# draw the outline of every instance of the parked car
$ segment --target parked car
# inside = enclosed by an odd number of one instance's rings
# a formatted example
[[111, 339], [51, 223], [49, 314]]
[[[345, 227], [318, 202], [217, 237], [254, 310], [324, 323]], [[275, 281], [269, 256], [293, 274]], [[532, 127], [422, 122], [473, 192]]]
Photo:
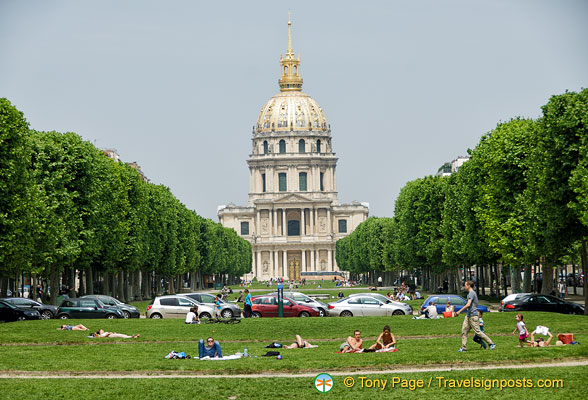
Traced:
[[52, 305], [46, 305], [33, 300], [27, 298], [17, 297], [13, 297], [7, 298], [0, 299], [4, 301], [20, 308], [27, 309], [34, 309], [38, 311], [41, 319], [51, 319], [56, 317], [57, 311], [57, 307]]
[[121, 308], [108, 306], [98, 299], [72, 298], [68, 298], [63, 301], [57, 310], [57, 318], [62, 319], [67, 319], [71, 318], [76, 319], [93, 319], [104, 318], [109, 319], [124, 318]]
[[[241, 315], [241, 308], [237, 305], [229, 303], [222, 299], [220, 300], [221, 306], [221, 316], [225, 318], [240, 317]], [[213, 308], [214, 310], [215, 306], [216, 296], [212, 294], [206, 293], [189, 293], [181, 295], [190, 298]]]
[[[269, 295], [265, 295], [263, 296], [257, 296], [252, 298], [252, 307], [253, 317], [278, 317], [278, 300], [277, 296]], [[286, 317], [312, 317], [310, 316], [319, 317], [319, 311], [316, 307], [298, 303], [290, 298], [284, 297], [283, 300], [283, 316]]]
[[[440, 316], [445, 310], [446, 304], [448, 299], [453, 307], [454, 305], [454, 311], [456, 312], [460, 310], [467, 304], [467, 300], [462, 297], [458, 295], [452, 294], [444, 294], [442, 295], [434, 295], [429, 297], [422, 303], [421, 308], [421, 314], [424, 314], [426, 308], [428, 307], [430, 303], [434, 301], [437, 309], [437, 312]], [[478, 309], [485, 313], [489, 311], [488, 307], [478, 304]]]
[[512, 294], [504, 298], [501, 302], [501, 311], [537, 311], [554, 312], [566, 314], [575, 314], [584, 315], [584, 306], [562, 300], [554, 296], [544, 294], [526, 293], [521, 294]]
[[[322, 302], [312, 298], [305, 294], [300, 292], [296, 292], [284, 291], [284, 295], [300, 304], [304, 304], [310, 306], [316, 307], [319, 311], [319, 316], [322, 317], [328, 316], [328, 306]], [[273, 292], [275, 293], [270, 293], [271, 296], [277, 296], [277, 292]]]
[[13, 321], [30, 320], [36, 320], [40, 319], [40, 315], [38, 311], [33, 309], [27, 308], [21, 308], [0, 299], [0, 321], [9, 322]]
[[[373, 293], [367, 292], [369, 293], [355, 293], [350, 295], [349, 297], [364, 296], [370, 296], [375, 298], [387, 304], [392, 304], [396, 306], [400, 309], [404, 309], [404, 315], [412, 315], [413, 309], [411, 305], [391, 299], [386, 296], [379, 293]], [[398, 313], [393, 315], [402, 315]]]
[[166, 318], [185, 318], [191, 307], [198, 306], [198, 314], [200, 318], [211, 318], [214, 314], [213, 307], [204, 304], [183, 295], [168, 295], [156, 297], [147, 308], [146, 315], [147, 318], [157, 319]]
[[330, 316], [340, 316], [344, 317], [359, 316], [381, 316], [404, 315], [408, 315], [412, 314], [412, 308], [407, 308], [405, 304], [399, 305], [395, 302], [386, 302], [390, 299], [383, 301], [370, 295], [359, 295], [357, 296], [351, 296], [329, 304], [328, 307]]
[[94, 299], [98, 299], [108, 306], [116, 307], [120, 308], [123, 314], [125, 319], [132, 318], [140, 318], [140, 311], [134, 306], [123, 303], [117, 299], [113, 297], [104, 295], [87, 295], [80, 298]]

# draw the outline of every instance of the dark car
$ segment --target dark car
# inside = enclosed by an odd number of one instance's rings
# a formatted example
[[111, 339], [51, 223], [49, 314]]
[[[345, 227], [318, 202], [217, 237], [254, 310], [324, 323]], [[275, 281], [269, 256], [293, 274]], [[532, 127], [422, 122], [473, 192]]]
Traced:
[[23, 309], [34, 309], [38, 311], [41, 319], [51, 319], [56, 317], [57, 311], [57, 306], [43, 304], [33, 300], [27, 298], [17, 297], [12, 297], [10, 298], [6, 298], [0, 299], [6, 302]]
[[117, 299], [113, 297], [105, 295], [87, 295], [80, 298], [93, 299], [98, 299], [103, 302], [107, 306], [116, 307], [120, 308], [126, 319], [131, 318], [140, 318], [140, 311], [134, 306], [123, 303]]
[[28, 320], [36, 320], [40, 319], [40, 315], [38, 311], [33, 309], [28, 308], [26, 309], [15, 306], [5, 301], [0, 300], [0, 321], [9, 322], [13, 321]]
[[[436, 295], [428, 297], [421, 305], [421, 313], [423, 314], [425, 310], [429, 305], [430, 303], [434, 301], [437, 309], [437, 312], [440, 316], [445, 310], [446, 304], [448, 299], [453, 307], [454, 305], [454, 311], [457, 312], [467, 304], [467, 300], [462, 297], [458, 295], [452, 294], [444, 294], [442, 295]], [[478, 304], [478, 309], [484, 313], [489, 312], [489, 309], [485, 306]]]
[[97, 299], [69, 298], [64, 300], [58, 308], [57, 313], [57, 318], [64, 319], [72, 318], [76, 319], [97, 318], [104, 318], [109, 319], [124, 318], [121, 308], [115, 307], [107, 306], [101, 301]]
[[584, 315], [584, 307], [574, 303], [562, 300], [554, 296], [544, 294], [526, 293], [510, 295], [501, 300], [501, 311], [535, 311], [554, 312], [566, 314], [573, 314]]
[[[266, 295], [264, 296], [257, 296], [252, 298], [252, 307], [253, 317], [278, 317], [278, 300], [277, 296], [270, 296]], [[309, 317], [313, 316], [317, 317], [320, 315], [318, 308], [297, 303], [289, 298], [283, 297], [283, 317]]]

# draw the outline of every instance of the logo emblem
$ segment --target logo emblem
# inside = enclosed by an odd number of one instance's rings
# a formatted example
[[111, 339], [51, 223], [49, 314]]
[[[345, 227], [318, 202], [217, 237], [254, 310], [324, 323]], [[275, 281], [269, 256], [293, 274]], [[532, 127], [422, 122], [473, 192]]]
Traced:
[[334, 382], [332, 376], [326, 373], [320, 373], [315, 379], [314, 383], [315, 387], [319, 392], [324, 393], [328, 392], [333, 389]]

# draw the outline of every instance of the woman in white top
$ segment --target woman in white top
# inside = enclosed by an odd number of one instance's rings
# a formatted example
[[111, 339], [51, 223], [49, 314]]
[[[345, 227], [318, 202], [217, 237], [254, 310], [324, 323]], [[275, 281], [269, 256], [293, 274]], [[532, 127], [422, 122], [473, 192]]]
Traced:
[[190, 309], [191, 310], [186, 314], [185, 324], [199, 324], [200, 322], [197, 312], [199, 307], [195, 306]]

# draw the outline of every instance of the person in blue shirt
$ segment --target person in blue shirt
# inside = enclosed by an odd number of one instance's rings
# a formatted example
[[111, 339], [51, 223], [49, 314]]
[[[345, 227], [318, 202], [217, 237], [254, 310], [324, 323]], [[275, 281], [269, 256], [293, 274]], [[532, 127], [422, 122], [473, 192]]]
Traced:
[[222, 294], [218, 294], [216, 297], [215, 306], [216, 313], [216, 317], [219, 318], [221, 317], [221, 311], [222, 305], [221, 300], [222, 298]]
[[250, 294], [248, 289], [244, 289], [246, 290], [244, 291], [246, 295], [245, 299], [244, 312], [244, 317], [247, 318], [251, 317], [252, 315], [252, 305], [251, 298], [252, 300], [251, 294]]
[[219, 342], [214, 341], [213, 337], [209, 337], [205, 344], [203, 339], [200, 339], [198, 347], [199, 353], [199, 358], [207, 357], [216, 358], [214, 357], [223, 358], [221, 348]]
[[[479, 327], [481, 332], [484, 332], [484, 322], [482, 318], [484, 312], [479, 309], [478, 310], [478, 321]], [[475, 334], [473, 338], [474, 342], [475, 342], [480, 344], [482, 348], [487, 349], [487, 345], [486, 343], [479, 335]]]

